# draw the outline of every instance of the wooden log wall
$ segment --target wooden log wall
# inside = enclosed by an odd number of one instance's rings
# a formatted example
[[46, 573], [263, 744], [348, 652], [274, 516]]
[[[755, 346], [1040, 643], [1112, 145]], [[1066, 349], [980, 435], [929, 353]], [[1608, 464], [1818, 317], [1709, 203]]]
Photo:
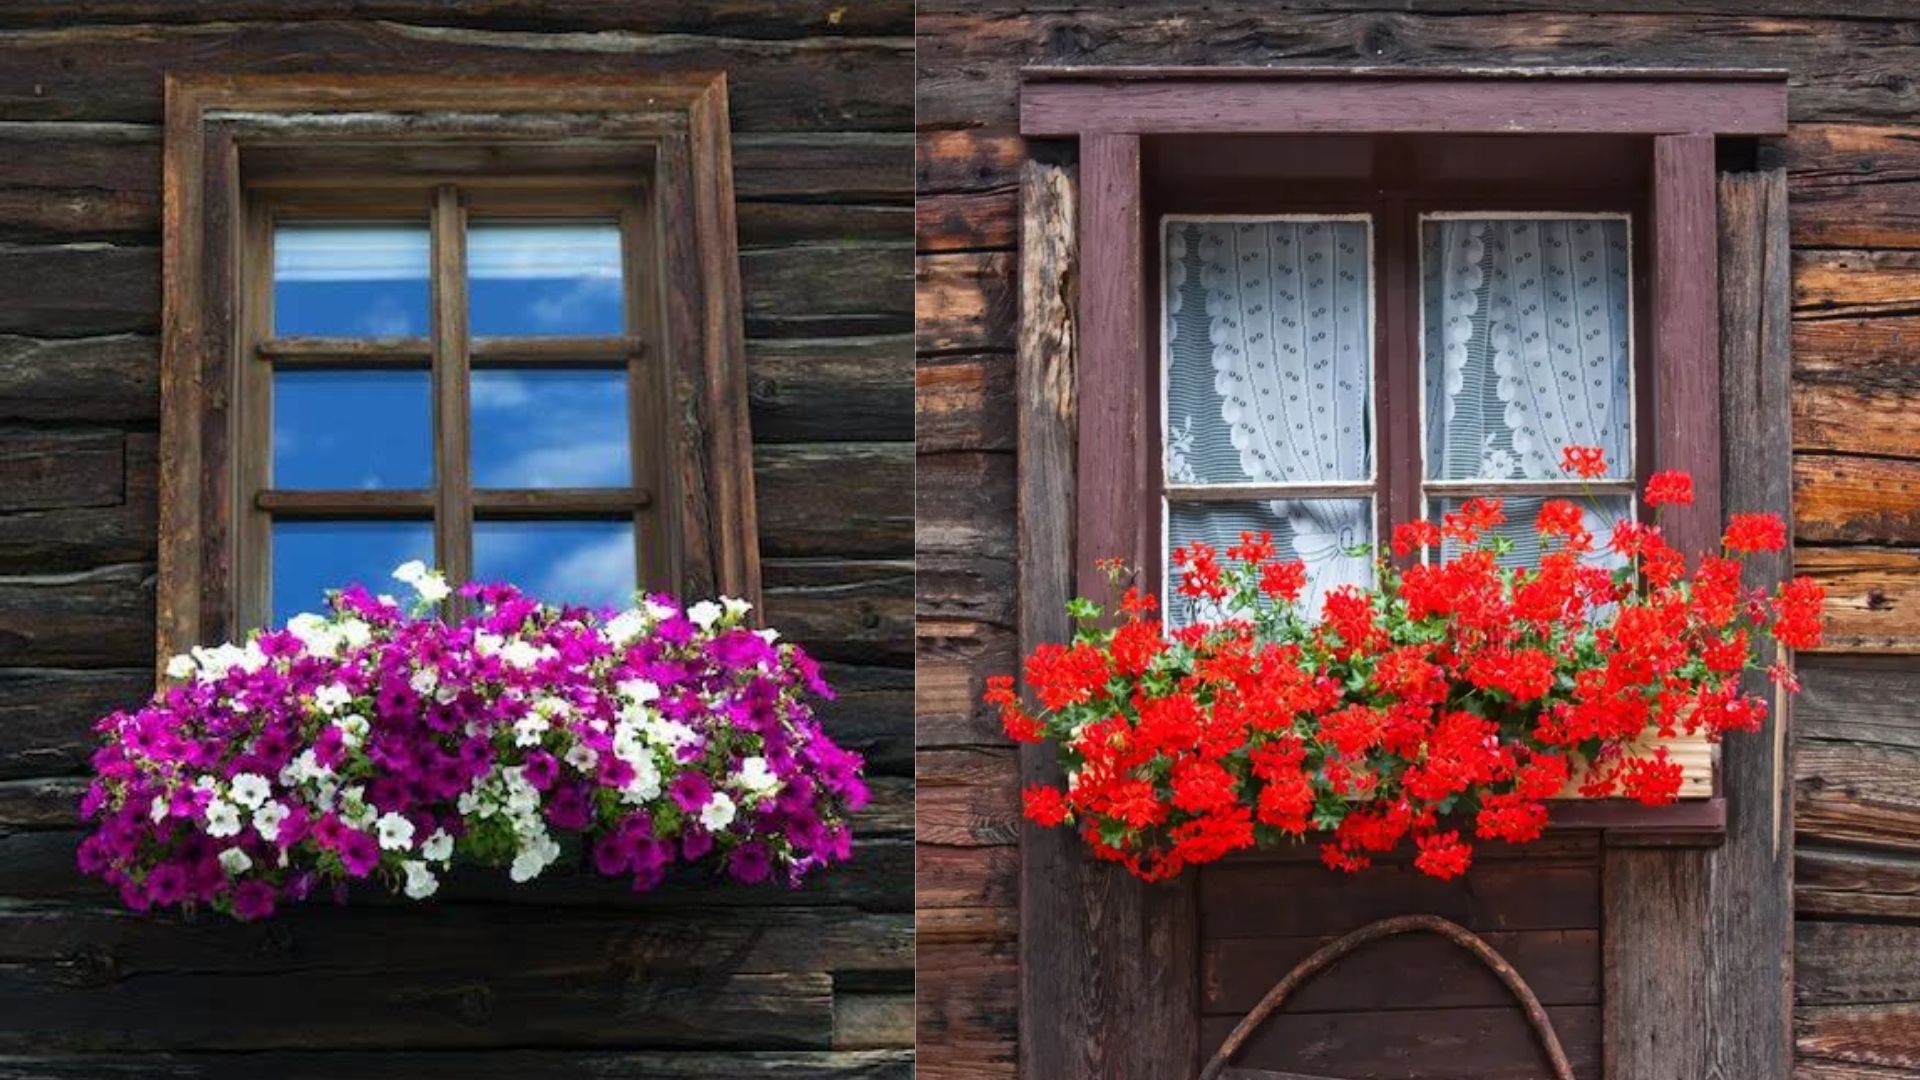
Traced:
[[1776, 67], [1791, 71], [1791, 134], [1784, 144], [1793, 250], [1795, 564], [1828, 587], [1831, 647], [1800, 659], [1807, 686], [1793, 717], [1797, 930], [1794, 1026], [1799, 1080], [1890, 1080], [1920, 1072], [1920, 640], [1920, 78], [1920, 18], [1907, 0], [1472, 0], [1414, 5], [1388, 0], [1238, 0], [1202, 5], [1166, 0], [921, 0], [917, 25], [916, 383], [919, 445], [917, 647], [920, 1070], [939, 1080], [1014, 1076], [1017, 1056], [1017, 775], [1015, 758], [977, 702], [983, 679], [1015, 668], [1014, 368], [1019, 191], [1018, 68], [1030, 64], [1558, 65]]
[[[912, 417], [908, 394], [912, 5], [906, 0], [698, 0], [658, 5], [559, 0], [102, 0], [81, 4], [28, 1], [0, 9], [0, 583], [0, 1072], [26, 1080], [124, 1075], [193, 1078], [387, 1076], [839, 1080], [903, 1080], [912, 1074], [911, 778], [909, 741]], [[829, 714], [836, 734], [868, 754], [877, 793], [852, 865], [791, 894], [689, 882], [646, 896], [564, 873], [526, 888], [478, 878], [449, 882], [444, 901], [423, 908], [369, 898], [346, 909], [308, 907], [261, 926], [132, 917], [74, 869], [74, 810], [94, 716], [144, 695], [153, 665], [162, 76], [166, 71], [487, 72], [503, 79], [558, 70], [615, 75], [665, 69], [729, 71], [766, 604], [771, 621], [821, 656], [843, 696]]]

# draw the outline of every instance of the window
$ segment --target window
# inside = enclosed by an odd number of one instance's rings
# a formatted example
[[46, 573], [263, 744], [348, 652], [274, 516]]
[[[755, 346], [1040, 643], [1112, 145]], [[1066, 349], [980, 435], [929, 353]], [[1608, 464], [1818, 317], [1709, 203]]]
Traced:
[[545, 600], [598, 606], [623, 604], [641, 582], [670, 582], [657, 465], [669, 449], [644, 345], [659, 316], [633, 289], [629, 267], [655, 259], [644, 190], [629, 184], [540, 196], [541, 217], [526, 216], [533, 191], [497, 176], [489, 186], [389, 189], [372, 209], [355, 205], [349, 191], [248, 191], [251, 264], [242, 268], [256, 309], [244, 313], [252, 359], [240, 363], [240, 431], [266, 431], [268, 446], [241, 439], [239, 565], [266, 567], [243, 580], [261, 590], [237, 596], [243, 624], [277, 623], [322, 604], [325, 589], [356, 582], [380, 592], [393, 565], [415, 557], [446, 567], [454, 577], [512, 581]]
[[[1565, 497], [1582, 505], [1597, 536], [1637, 513], [1633, 492], [1651, 467], [1642, 396], [1653, 383], [1643, 325], [1649, 141], [1607, 137], [1331, 136], [1160, 137], [1142, 141], [1143, 210], [1154, 223], [1148, 258], [1159, 263], [1149, 395], [1157, 401], [1160, 511], [1147, 558], [1172, 624], [1185, 622], [1191, 605], [1171, 592], [1166, 569], [1173, 549], [1199, 540], [1222, 550], [1246, 531], [1271, 533], [1281, 553], [1308, 565], [1305, 610], [1312, 616], [1333, 587], [1372, 583], [1370, 547], [1400, 521], [1438, 517], [1477, 495], [1505, 501], [1509, 565], [1527, 565], [1539, 556], [1533, 521], [1545, 500]], [[1609, 459], [1608, 476], [1588, 482], [1562, 473], [1560, 451], [1568, 445], [1600, 445]]]
[[637, 587], [757, 597], [757, 559], [723, 79], [678, 76], [632, 83], [561, 79], [519, 88], [456, 80], [369, 79], [342, 86], [298, 77], [188, 78], [169, 81], [166, 337], [163, 363], [161, 655], [320, 607], [324, 589], [355, 581], [382, 592], [392, 566], [413, 557], [441, 565], [454, 580], [508, 580], [549, 601], [622, 604]]
[[[1596, 536], [1635, 512], [1631, 215], [1625, 213], [1416, 211], [1415, 289], [1390, 293], [1388, 318], [1380, 318], [1376, 279], [1405, 278], [1408, 267], [1375, 264], [1374, 214], [1167, 215], [1162, 219], [1162, 429], [1165, 552], [1199, 541], [1222, 551], [1246, 532], [1271, 534], [1283, 555], [1307, 564], [1306, 612], [1316, 613], [1326, 592], [1343, 584], [1371, 584], [1371, 557], [1359, 551], [1390, 527], [1380, 508], [1395, 505], [1393, 484], [1416, 486], [1422, 514], [1436, 519], [1475, 495], [1501, 497], [1507, 505], [1508, 564], [1527, 565], [1539, 556], [1532, 521], [1547, 498], [1569, 498], [1586, 508]], [[1380, 414], [1376, 356], [1419, 363], [1420, 431], [1396, 432], [1394, 443], [1421, 451], [1417, 478], [1376, 468], [1375, 436]], [[1562, 473], [1561, 447], [1599, 444], [1608, 454], [1609, 476], [1587, 482]], [[1419, 339], [1376, 350], [1384, 326]], [[1187, 604], [1162, 597], [1174, 623], [1185, 621]]]

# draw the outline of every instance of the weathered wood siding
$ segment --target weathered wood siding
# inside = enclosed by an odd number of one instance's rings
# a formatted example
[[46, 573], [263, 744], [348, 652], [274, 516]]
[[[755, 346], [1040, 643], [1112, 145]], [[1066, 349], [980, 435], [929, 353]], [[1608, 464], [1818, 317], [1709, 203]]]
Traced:
[[[143, 0], [33, 3], [0, 9], [0, 915], [0, 1070], [17, 1077], [492, 1076], [903, 1080], [911, 1074], [910, 655], [912, 416], [908, 399], [911, 11], [908, 1], [710, 0], [658, 5], [555, 0], [225, 0], [189, 5]], [[445, 902], [417, 908], [370, 898], [345, 910], [314, 906], [261, 926], [132, 917], [74, 869], [74, 804], [96, 714], [134, 702], [150, 685], [153, 646], [162, 73], [175, 70], [370, 72], [632, 72], [665, 69], [728, 70], [734, 101], [736, 179], [768, 617], [823, 658], [843, 697], [830, 713], [835, 732], [870, 755], [878, 797], [861, 830], [857, 862], [794, 895], [690, 883], [645, 896], [565, 873], [527, 888], [473, 879], [450, 883]]]
[[1920, 65], [1920, 19], [1906, 0], [1545, 0], [1461, 0], [1437, 6], [1374, 0], [1230, 0], [1224, 4], [922, 0], [917, 27], [917, 395], [919, 458], [917, 711], [919, 748], [920, 1069], [938, 1080], [1013, 1075], [1016, 1061], [1017, 777], [1015, 758], [977, 702], [983, 678], [1015, 667], [1013, 384], [1019, 172], [1018, 69], [1027, 64], [1599, 65], [1780, 67], [1792, 71], [1792, 134], [1786, 142], [1794, 264], [1795, 560], [1829, 588], [1832, 649], [1801, 659], [1807, 688], [1794, 713], [1798, 929], [1795, 1023], [1802, 1080], [1857, 1080], [1920, 1072], [1920, 673], [1920, 385]]

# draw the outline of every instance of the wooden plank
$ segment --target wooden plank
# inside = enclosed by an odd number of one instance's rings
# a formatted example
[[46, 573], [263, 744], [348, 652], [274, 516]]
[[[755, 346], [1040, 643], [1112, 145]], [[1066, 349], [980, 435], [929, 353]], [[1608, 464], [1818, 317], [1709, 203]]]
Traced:
[[956, 253], [921, 256], [915, 260], [915, 348], [920, 356], [1011, 350], [1014, 344], [1015, 298], [1013, 275], [1016, 260], [1008, 253]]
[[1016, 426], [1013, 358], [1002, 354], [980, 354], [921, 364], [914, 370], [915, 436], [918, 450], [923, 454], [951, 451], [1003, 451], [1015, 448]]
[[1020, 772], [1017, 754], [1010, 748], [923, 749], [915, 757], [915, 837], [925, 843], [957, 846], [1020, 844], [1022, 828], [1019, 793]]
[[115, 430], [0, 429], [0, 514], [42, 510], [80, 509], [119, 505], [123, 500], [126, 483], [126, 436]]
[[1823, 848], [1796, 841], [1795, 892], [1796, 910], [1803, 915], [1920, 919], [1920, 857], [1911, 853], [1866, 851]]
[[1879, 656], [1816, 655], [1801, 657], [1796, 665], [1803, 689], [1794, 703], [1794, 726], [1797, 739], [1815, 739], [1874, 744], [1920, 750], [1920, 718], [1909, 704], [1920, 697], [1920, 671], [1910, 658]]
[[797, 560], [769, 558], [764, 565], [766, 618], [786, 637], [804, 646], [815, 658], [846, 663], [905, 665], [911, 657], [913, 586], [913, 566], [906, 560]]
[[1901, 375], [1920, 375], [1920, 364], [1911, 372], [1889, 372], [1889, 377], [1875, 383], [1855, 383], [1824, 379], [1797, 379], [1793, 393], [1794, 445], [1798, 450], [1858, 454], [1887, 455], [1920, 460], [1920, 431], [1908, 418], [1920, 411], [1920, 376], [1902, 380]]
[[833, 1047], [842, 1050], [853, 1050], [898, 1047], [913, 1048], [915, 1040], [914, 993], [849, 993], [836, 985], [833, 1024]]
[[917, 1076], [945, 1080], [1012, 1080], [1016, 1076], [1017, 996], [1020, 979], [1012, 941], [929, 942], [923, 939], [918, 952], [915, 1012], [918, 1041]]
[[803, 38], [795, 40], [724, 39], [617, 33], [583, 35], [499, 32], [372, 21], [325, 21], [173, 26], [73, 26], [9, 33], [0, 47], [0, 119], [154, 121], [161, 116], [162, 73], [195, 67], [195, 57], [219, 56], [221, 71], [235, 74], [286, 71], [290, 57], [323, 55], [339, 60], [329, 71], [358, 80], [372, 74], [412, 75], [422, 71], [485, 72], [492, 81], [518, 76], [515, 83], [560, 71], [614, 82], [669, 72], [750, 71], [731, 110], [742, 132], [821, 130], [903, 130], [912, 124], [912, 42], [904, 38]]
[[1810, 840], [1827, 841], [1920, 853], [1920, 750], [1824, 740], [1802, 740], [1794, 750], [1795, 812], [1799, 835]]
[[761, 444], [833, 441], [910, 441], [914, 436], [914, 407], [908, 384], [912, 362], [911, 339], [904, 335], [830, 339], [750, 340], [747, 344], [751, 419], [755, 442]]
[[747, 333], [750, 337], [840, 337], [903, 333], [909, 329], [914, 299], [909, 286], [911, 250], [904, 242], [810, 244], [742, 251], [739, 260]]
[[0, 419], [40, 421], [152, 421], [158, 411], [158, 342], [150, 336], [122, 335], [64, 339], [47, 339], [9, 335], [0, 337]]
[[1899, 22], [1866, 23], [1838, 17], [1852, 6], [1790, 12], [1804, 19], [1790, 23], [1743, 8], [1720, 8], [1705, 18], [1659, 18], [1615, 0], [1596, 0], [1598, 10], [1486, 8], [1438, 10], [1373, 3], [1362, 5], [1240, 4], [1197, 18], [1191, 6], [1161, 0], [1147, 5], [1101, 8], [1022, 5], [1019, 10], [923, 9], [916, 20], [918, 125], [927, 130], [968, 127], [1011, 129], [1017, 122], [1017, 86], [1022, 68], [1036, 64], [1135, 65], [1182, 63], [1248, 68], [1355, 63], [1386, 64], [1393, 70], [1519, 65], [1548, 74], [1578, 67], [1713, 68], [1736, 56], [1742, 65], [1792, 70], [1796, 79], [1787, 104], [1793, 121], [1910, 122], [1920, 107], [1920, 88], [1884, 77], [1909, 65], [1911, 44]]
[[1794, 1012], [1795, 1047], [1803, 1062], [1810, 1060], [1920, 1072], [1920, 1043], [1914, 1036], [1920, 1029], [1920, 1004], [1895, 1004], [1891, 1005], [1805, 1007]]
[[[1920, 543], [1920, 461], [1821, 454], [1796, 454], [1792, 460], [1796, 542], [1877, 543], [1896, 545]], [[1860, 417], [1863, 428], [1871, 426], [1870, 413]]]
[[1600, 869], [1594, 852], [1581, 855], [1479, 860], [1464, 877], [1447, 883], [1421, 874], [1406, 861], [1379, 862], [1363, 874], [1347, 875], [1310, 861], [1278, 862], [1255, 860], [1222, 862], [1203, 868], [1197, 875], [1198, 920], [1206, 938], [1311, 937], [1344, 933], [1382, 918], [1418, 912], [1436, 914], [1478, 931], [1568, 930], [1592, 929], [1601, 925]]
[[1742, 80], [1591, 78], [1571, 74], [1527, 81], [1517, 93], [1513, 71], [1479, 77], [1307, 74], [1280, 68], [1255, 78], [1186, 73], [1167, 75], [1143, 69], [1138, 78], [1111, 78], [1096, 72], [1029, 73], [1021, 91], [1020, 132], [1030, 138], [1125, 134], [1213, 134], [1328, 133], [1503, 134], [1530, 133], [1667, 135], [1678, 133], [1779, 136], [1788, 130], [1785, 78]]
[[1018, 187], [1026, 152], [1023, 140], [1012, 132], [968, 129], [923, 131], [915, 137], [915, 189], [922, 196], [953, 192], [980, 192]]
[[1824, 318], [1920, 314], [1920, 251], [1808, 250], [1794, 253], [1793, 302], [1796, 318]]
[[1009, 189], [989, 192], [928, 195], [916, 199], [914, 216], [916, 250], [923, 253], [977, 250], [1000, 250], [1013, 248], [1017, 240], [1017, 191]]
[[1015, 674], [1018, 670], [1016, 633], [1010, 628], [960, 619], [934, 619], [923, 616], [916, 619], [915, 634], [914, 727], [916, 746], [1007, 745], [996, 713], [982, 702], [986, 678], [994, 674]]
[[0, 578], [0, 666], [132, 667], [153, 661], [154, 598], [151, 565], [133, 564], [66, 574]]
[[1903, 125], [1795, 124], [1785, 142], [1793, 216], [1793, 241], [1796, 246], [1856, 248], [1920, 248], [1920, 127]]
[[916, 911], [956, 908], [968, 909], [987, 908], [1025, 911], [1030, 905], [1017, 902], [1022, 852], [1008, 846], [959, 846], [919, 843], [914, 846], [913, 905]]
[[[1495, 1008], [1409, 1010], [1276, 1014], [1249, 1041], [1235, 1059], [1242, 1068], [1307, 1074], [1314, 1077], [1364, 1076], [1381, 1080], [1418, 1080], [1439, 1075], [1472, 1077], [1476, 1080], [1533, 1080], [1545, 1074], [1545, 1059], [1522, 1011], [1509, 1005]], [[1551, 1007], [1547, 1011], [1577, 1076], [1601, 1076], [1600, 1009], [1594, 1005]], [[1201, 1044], [1209, 1050], [1220, 1045], [1238, 1018], [1218, 1015], [1201, 1023]]]
[[545, 1049], [438, 1051], [387, 1049], [376, 1051], [273, 1051], [247, 1055], [215, 1052], [121, 1055], [8, 1056], [9, 1080], [253, 1080], [265, 1074], [290, 1080], [336, 1080], [344, 1074], [376, 1080], [429, 1076], [455, 1076], [477, 1080], [573, 1080], [582, 1076], [618, 1080], [912, 1080], [914, 1070], [911, 1050], [848, 1051], [656, 1051], [616, 1050], [594, 1051]]
[[912, 201], [913, 179], [909, 164], [915, 139], [909, 132], [839, 131], [803, 134], [778, 132], [736, 135], [732, 143], [736, 197], [741, 200], [819, 200], [906, 205]]
[[[1331, 1012], [1423, 1008], [1510, 1007], [1513, 995], [1486, 966], [1453, 943], [1433, 935], [1411, 934], [1385, 939], [1347, 957], [1336, 966], [1302, 986], [1286, 1005], [1287, 1012]], [[1207, 1015], [1244, 1016], [1284, 974], [1334, 937], [1205, 938], [1202, 945], [1202, 1008]], [[1600, 1003], [1600, 941], [1598, 929], [1487, 933], [1482, 937], [1514, 966], [1544, 1004], [1552, 1006]]]
[[857, 9], [842, 8], [826, 0], [691, 0], [666, 9], [612, 10], [598, 0], [298, 0], [263, 4], [260, 0], [207, 0], [188, 11], [164, 0], [85, 0], [81, 7], [49, 0], [24, 0], [0, 15], [0, 27], [70, 26], [77, 22], [114, 23], [171, 23], [204, 21], [263, 22], [297, 19], [386, 19], [444, 25], [547, 31], [611, 30], [642, 34], [730, 35], [778, 40], [814, 36], [856, 36], [910, 33], [912, 6], [899, 0], [876, 0]]
[[7, 305], [0, 309], [0, 332], [52, 337], [70, 337], [124, 333], [150, 333], [158, 328], [160, 301], [160, 252], [154, 247], [79, 243], [50, 245], [0, 245], [0, 279], [10, 282]]
[[13, 778], [69, 773], [82, 769], [97, 743], [92, 724], [110, 711], [138, 704], [152, 690], [153, 676], [150, 668], [136, 667], [108, 670], [0, 669], [0, 777]]
[[1883, 547], [1801, 547], [1795, 550], [1796, 570], [1817, 580], [1826, 590], [1824, 652], [1843, 652], [1888, 650], [1904, 652], [1920, 651], [1920, 551]]
[[1846, 383], [1895, 389], [1909, 387], [1920, 380], [1920, 365], [1913, 358], [1920, 347], [1920, 316], [1804, 319], [1795, 322], [1793, 330], [1795, 377], [1830, 379]]
[[1794, 998], [1799, 1006], [1848, 1005], [1920, 1001], [1920, 969], [1911, 960], [1920, 953], [1920, 927], [1848, 922], [1803, 921], [1797, 926], [1794, 944], [1796, 981]]
[[753, 473], [759, 500], [761, 551], [765, 558], [899, 556], [913, 550], [912, 453], [908, 444], [847, 442], [756, 447]]
[[1016, 473], [1014, 456], [1003, 454], [927, 454], [917, 458], [915, 506], [917, 587], [916, 612], [924, 619], [953, 620], [1010, 628], [1016, 624], [1016, 537], [1014, 516]]

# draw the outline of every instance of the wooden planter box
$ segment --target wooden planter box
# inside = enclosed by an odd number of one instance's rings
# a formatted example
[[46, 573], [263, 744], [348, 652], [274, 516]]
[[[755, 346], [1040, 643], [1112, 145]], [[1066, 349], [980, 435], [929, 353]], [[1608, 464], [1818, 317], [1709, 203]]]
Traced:
[[[1650, 757], [1660, 747], [1665, 747], [1670, 758], [1680, 764], [1683, 770], [1683, 777], [1679, 796], [1681, 800], [1707, 799], [1714, 795], [1714, 771], [1718, 748], [1701, 733], [1663, 738], [1650, 734], [1628, 746], [1628, 758]], [[1588, 772], [1588, 762], [1576, 757], [1568, 783], [1555, 798], [1565, 800], [1585, 800], [1578, 792]]]

